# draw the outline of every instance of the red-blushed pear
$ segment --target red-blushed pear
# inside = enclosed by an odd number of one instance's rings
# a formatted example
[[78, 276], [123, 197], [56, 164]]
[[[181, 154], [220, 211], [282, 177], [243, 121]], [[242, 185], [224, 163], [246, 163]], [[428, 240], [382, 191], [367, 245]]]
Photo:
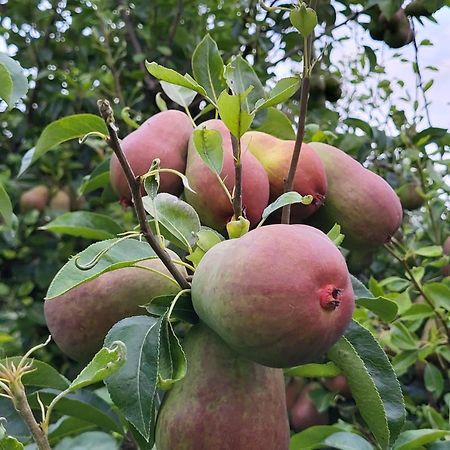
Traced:
[[[146, 310], [140, 306], [147, 304], [156, 296], [175, 294], [180, 290], [177, 282], [169, 280], [170, 274], [163, 264], [159, 259], [148, 259], [135, 264], [145, 268], [133, 267], [122, 268], [105, 273], [96, 278], [74, 288], [59, 296], [45, 301], [44, 308], [46, 323], [55, 342], [62, 351], [73, 359], [80, 361], [87, 361], [101, 348], [106, 334], [115, 323], [129, 316], [144, 314]], [[173, 259], [179, 259], [175, 253], [169, 251]], [[180, 267], [181, 272], [185, 273], [184, 268]]]
[[283, 375], [281, 370], [264, 367], [241, 357], [232, 350], [214, 333], [203, 324], [199, 324], [189, 331], [183, 343], [183, 348], [188, 359], [187, 373], [184, 379], [174, 385], [164, 399], [158, 415], [156, 427], [156, 445], [159, 450], [287, 450], [289, 445], [289, 431], [286, 407]]
[[[255, 131], [249, 131], [243, 135], [242, 140], [243, 148], [247, 148], [258, 160], [262, 164], [268, 175], [270, 186], [270, 202], [276, 200], [284, 191], [284, 181], [288, 174], [294, 148], [295, 141], [278, 139], [266, 133]], [[299, 222], [313, 214], [323, 203], [327, 190], [327, 181], [324, 166], [320, 159], [307, 144], [303, 144], [294, 181], [293, 190], [303, 195], [313, 195], [313, 201], [310, 205], [294, 204], [291, 209], [291, 222]]]
[[[187, 202], [191, 204], [196, 210], [202, 223], [218, 231], [223, 231], [233, 215], [233, 208], [231, 202], [216, 176], [202, 160], [195, 147], [193, 137], [189, 143], [186, 173], [190, 185], [195, 193], [185, 189], [184, 194]], [[246, 217], [250, 222], [252, 226], [256, 225], [261, 218], [263, 210], [267, 206], [269, 199], [269, 181], [263, 168], [254, 156], [242, 147], [242, 201]], [[234, 160], [230, 132], [221, 120], [212, 119], [203, 123], [198, 127], [219, 131], [222, 137], [222, 142], [224, 157], [222, 170], [220, 176], [229, 192], [233, 192], [235, 185], [235, 177]]]
[[[125, 137], [121, 142], [122, 148], [136, 176], [144, 175], [149, 169], [153, 160], [159, 158], [161, 168], [169, 168], [184, 173], [186, 162], [186, 155], [189, 138], [193, 130], [192, 122], [185, 113], [175, 110], [168, 110], [156, 114], [147, 120], [137, 129]], [[131, 195], [126, 178], [115, 153], [111, 158], [110, 171], [110, 179], [113, 188], [123, 202], [130, 203]], [[179, 195], [182, 190], [182, 181], [178, 175], [170, 173], [161, 173], [159, 191]]]
[[388, 242], [400, 226], [402, 221], [402, 207], [398, 196], [388, 183], [381, 177], [365, 168], [357, 161], [339, 149], [327, 144], [315, 142], [309, 144], [319, 156], [324, 164], [328, 181], [328, 189], [326, 203], [311, 219], [311, 223], [327, 232], [336, 223], [340, 224], [345, 238], [343, 246], [349, 249], [374, 249]]
[[46, 186], [42, 185], [38, 185], [23, 193], [20, 198], [20, 208], [22, 212], [29, 211], [35, 209], [40, 211], [44, 211], [47, 205], [49, 198], [49, 190]]
[[351, 319], [354, 306], [354, 295], [345, 260], [333, 242], [322, 231], [306, 225], [288, 225], [276, 224], [255, 229], [238, 239], [221, 242], [207, 252], [197, 267], [192, 283], [192, 298], [195, 309], [201, 320], [213, 329], [229, 345], [243, 356], [270, 367], [290, 367], [315, 360], [325, 353], [343, 334]]

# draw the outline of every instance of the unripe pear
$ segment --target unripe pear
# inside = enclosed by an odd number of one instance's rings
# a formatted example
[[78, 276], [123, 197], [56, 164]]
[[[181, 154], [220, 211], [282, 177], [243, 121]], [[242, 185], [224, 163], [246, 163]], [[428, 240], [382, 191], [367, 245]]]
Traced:
[[326, 203], [311, 219], [311, 223], [328, 232], [335, 223], [340, 224], [345, 238], [343, 246], [349, 249], [362, 249], [369, 250], [374, 249], [388, 242], [400, 226], [402, 221], [402, 208], [397, 194], [384, 179], [364, 167], [350, 156], [335, 147], [322, 143], [314, 142], [309, 144], [321, 159], [324, 164], [328, 181], [328, 189]]
[[229, 345], [243, 356], [270, 367], [290, 367], [315, 360], [325, 353], [343, 334], [351, 319], [354, 306], [354, 295], [345, 260], [333, 242], [322, 231], [306, 225], [289, 225], [275, 224], [255, 229], [238, 239], [221, 242], [207, 252], [198, 266], [192, 280], [192, 298], [194, 307], [201, 320], [209, 326]]
[[54, 195], [50, 201], [49, 206], [50, 209], [63, 212], [67, 212], [70, 211], [71, 207], [71, 199], [69, 195], [66, 191], [62, 190], [58, 190], [56, 194]]
[[412, 179], [414, 180], [405, 183], [398, 188], [396, 192], [401, 202], [403, 208], [409, 210], [414, 210], [420, 208], [424, 203], [424, 197], [421, 188], [419, 179]]
[[[159, 259], [148, 259], [135, 264], [144, 268], [132, 267], [122, 268], [104, 273], [98, 277], [74, 288], [57, 297], [45, 300], [44, 309], [46, 322], [54, 341], [63, 352], [72, 358], [79, 361], [87, 361], [101, 348], [106, 334], [115, 323], [129, 316], [144, 314], [145, 310], [141, 306], [147, 304], [156, 296], [175, 294], [181, 289], [176, 282], [169, 279], [158, 273], [147, 270], [149, 268], [170, 276], [168, 271]], [[179, 259], [175, 253], [169, 251], [173, 259]]]
[[[251, 131], [244, 134], [242, 138], [242, 145], [252, 153], [262, 165], [268, 174], [270, 186], [270, 202], [275, 201], [284, 191], [284, 181], [288, 174], [291, 162], [295, 141], [282, 140], [263, 132]], [[291, 209], [291, 221], [297, 223], [313, 214], [323, 203], [327, 190], [327, 181], [323, 164], [320, 159], [307, 144], [303, 144], [294, 181], [293, 190], [303, 195], [313, 195], [313, 201], [310, 205], [294, 204]]]
[[20, 209], [24, 212], [29, 211], [35, 209], [39, 211], [44, 211], [47, 205], [49, 198], [49, 190], [46, 186], [38, 185], [23, 193], [20, 198]]
[[292, 429], [297, 432], [301, 431], [312, 426], [328, 424], [329, 420], [328, 411], [319, 412], [316, 406], [310, 396], [310, 392], [320, 387], [317, 383], [310, 383], [304, 388], [293, 407], [290, 409], [289, 414], [290, 424]]
[[330, 378], [326, 378], [323, 383], [328, 390], [334, 393], [339, 394], [347, 398], [351, 397], [351, 391], [346, 377], [341, 374]]
[[191, 328], [183, 342], [183, 348], [187, 356], [188, 366], [185, 378], [175, 384], [165, 397], [159, 411], [156, 427], [156, 445], [159, 450], [287, 450], [289, 445], [289, 434], [283, 375], [281, 370], [264, 367], [240, 357], [232, 350], [214, 333], [202, 323]]
[[[186, 157], [188, 142], [193, 129], [191, 121], [185, 113], [175, 110], [168, 110], [156, 114], [147, 120], [137, 129], [124, 138], [121, 142], [122, 149], [135, 175], [140, 176], [147, 173], [154, 159], [160, 158], [160, 168], [169, 168], [184, 173], [186, 164]], [[111, 185], [122, 201], [129, 203], [131, 199], [131, 195], [126, 178], [115, 153], [111, 158], [110, 173]], [[179, 195], [182, 190], [182, 181], [178, 175], [170, 173], [161, 173], [159, 191]]]
[[[223, 233], [228, 222], [233, 218], [233, 207], [224, 189], [221, 185], [216, 175], [203, 161], [197, 151], [192, 137], [189, 143], [188, 157], [186, 168], [186, 176], [193, 191], [185, 189], [184, 194], [187, 202], [195, 208], [203, 224]], [[261, 218], [263, 210], [267, 206], [269, 198], [269, 181], [263, 168], [258, 161], [243, 145], [241, 158], [242, 166], [242, 201], [245, 214], [251, 225], [255, 226]], [[223, 155], [224, 153], [223, 166], [220, 176], [231, 195], [235, 186], [235, 173], [233, 153], [230, 133], [223, 122], [219, 120], [213, 119], [203, 123], [198, 127], [219, 131], [222, 137]]]

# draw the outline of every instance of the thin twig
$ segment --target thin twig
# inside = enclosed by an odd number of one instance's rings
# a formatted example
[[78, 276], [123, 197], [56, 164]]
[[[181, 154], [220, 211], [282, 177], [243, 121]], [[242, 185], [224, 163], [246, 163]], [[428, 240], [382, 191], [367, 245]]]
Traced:
[[161, 247], [157, 239], [152, 232], [149, 226], [145, 210], [142, 199], [141, 190], [141, 182], [139, 177], [136, 177], [131, 167], [122, 150], [114, 121], [113, 113], [110, 104], [107, 100], [99, 100], [98, 105], [100, 113], [107, 126], [109, 134], [109, 143], [117, 157], [126, 177], [132, 196], [133, 203], [142, 233], [149, 244], [180, 286], [184, 289], [190, 289], [190, 285], [185, 278], [172, 261], [170, 256], [165, 249]]
[[233, 151], [235, 171], [235, 187], [233, 197], [233, 203], [234, 219], [238, 220], [241, 215], [242, 217], [242, 172], [241, 153], [241, 149], [240, 140], [230, 133]]
[[[311, 52], [309, 50], [313, 37], [312, 33], [308, 38], [304, 40], [304, 56], [303, 73], [301, 86], [300, 103], [300, 109], [297, 132], [295, 143], [288, 175], [285, 181], [284, 188], [284, 192], [288, 192], [293, 190], [294, 180], [300, 156], [302, 143], [304, 138], [305, 126], [310, 80], [310, 72]], [[281, 223], [286, 224], [290, 224], [290, 219], [291, 205], [289, 204], [282, 208], [282, 214]]]

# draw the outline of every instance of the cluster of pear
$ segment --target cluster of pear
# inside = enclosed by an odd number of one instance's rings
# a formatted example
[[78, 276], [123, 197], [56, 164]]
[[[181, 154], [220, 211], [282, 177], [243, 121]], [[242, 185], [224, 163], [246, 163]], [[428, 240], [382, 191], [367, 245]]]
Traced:
[[390, 48], [400, 48], [412, 42], [414, 38], [414, 33], [405, 10], [401, 8], [390, 18], [386, 17], [381, 11], [379, 7], [376, 5], [370, 9], [368, 13], [371, 17], [371, 21], [368, 25], [368, 29], [371, 36], [374, 40], [384, 41]]
[[[402, 209], [397, 195], [383, 179], [337, 148], [321, 143], [303, 144], [293, 190], [313, 198], [309, 205], [292, 204], [292, 226], [278, 223], [257, 227], [265, 208], [282, 194], [294, 147], [294, 142], [281, 140], [263, 132], [249, 131], [241, 138], [242, 190], [243, 211], [253, 229], [239, 238], [222, 241], [206, 252], [193, 274], [191, 294], [194, 308], [201, 322], [189, 330], [183, 344], [188, 360], [187, 375], [166, 394], [157, 419], [156, 439], [158, 450], [196, 449], [241, 450], [282, 450], [288, 448], [289, 431], [284, 380], [281, 369], [320, 359], [343, 334], [351, 319], [354, 306], [354, 295], [345, 259], [339, 249], [325, 233], [338, 221], [342, 228], [348, 249], [363, 247], [374, 250], [389, 240], [402, 222]], [[203, 225], [225, 234], [227, 224], [233, 217], [232, 197], [235, 183], [234, 157], [230, 133], [221, 120], [208, 120], [198, 127], [218, 131], [222, 137], [223, 159], [221, 182], [199, 155], [194, 142], [192, 121], [181, 111], [165, 111], [155, 115], [122, 140], [122, 148], [136, 176], [146, 174], [154, 158], [160, 158], [161, 168], [169, 168], [185, 174], [192, 190], [185, 189], [183, 198], [195, 208]], [[139, 263], [156, 270], [151, 272], [133, 267], [108, 272], [45, 303], [46, 320], [54, 339], [64, 352], [78, 360], [86, 360], [100, 348], [105, 334], [119, 319], [144, 312], [140, 306], [157, 296], [176, 293], [180, 288], [160, 273], [170, 274], [158, 259]], [[110, 172], [112, 185], [124, 203], [131, 203], [131, 195], [117, 158], [112, 156]], [[181, 196], [183, 188], [180, 178], [172, 173], [161, 172], [160, 191]], [[171, 252], [172, 259], [180, 258]]]
[[19, 203], [20, 203], [20, 208], [23, 213], [32, 210], [36, 210], [43, 212], [47, 207], [52, 210], [64, 212], [70, 211], [72, 204], [72, 200], [68, 192], [63, 189], [56, 191], [52, 196], [48, 187], [44, 185], [38, 185], [22, 193]]

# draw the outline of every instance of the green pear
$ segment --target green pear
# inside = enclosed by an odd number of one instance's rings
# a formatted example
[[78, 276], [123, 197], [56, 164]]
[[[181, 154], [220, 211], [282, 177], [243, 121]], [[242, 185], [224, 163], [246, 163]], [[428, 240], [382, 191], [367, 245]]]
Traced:
[[156, 427], [156, 445], [159, 450], [287, 450], [289, 445], [289, 435], [284, 380], [282, 371], [261, 366], [239, 356], [232, 350], [213, 332], [201, 323], [190, 329], [182, 345], [188, 361], [187, 373], [184, 379], [174, 385], [166, 395], [159, 411]]

